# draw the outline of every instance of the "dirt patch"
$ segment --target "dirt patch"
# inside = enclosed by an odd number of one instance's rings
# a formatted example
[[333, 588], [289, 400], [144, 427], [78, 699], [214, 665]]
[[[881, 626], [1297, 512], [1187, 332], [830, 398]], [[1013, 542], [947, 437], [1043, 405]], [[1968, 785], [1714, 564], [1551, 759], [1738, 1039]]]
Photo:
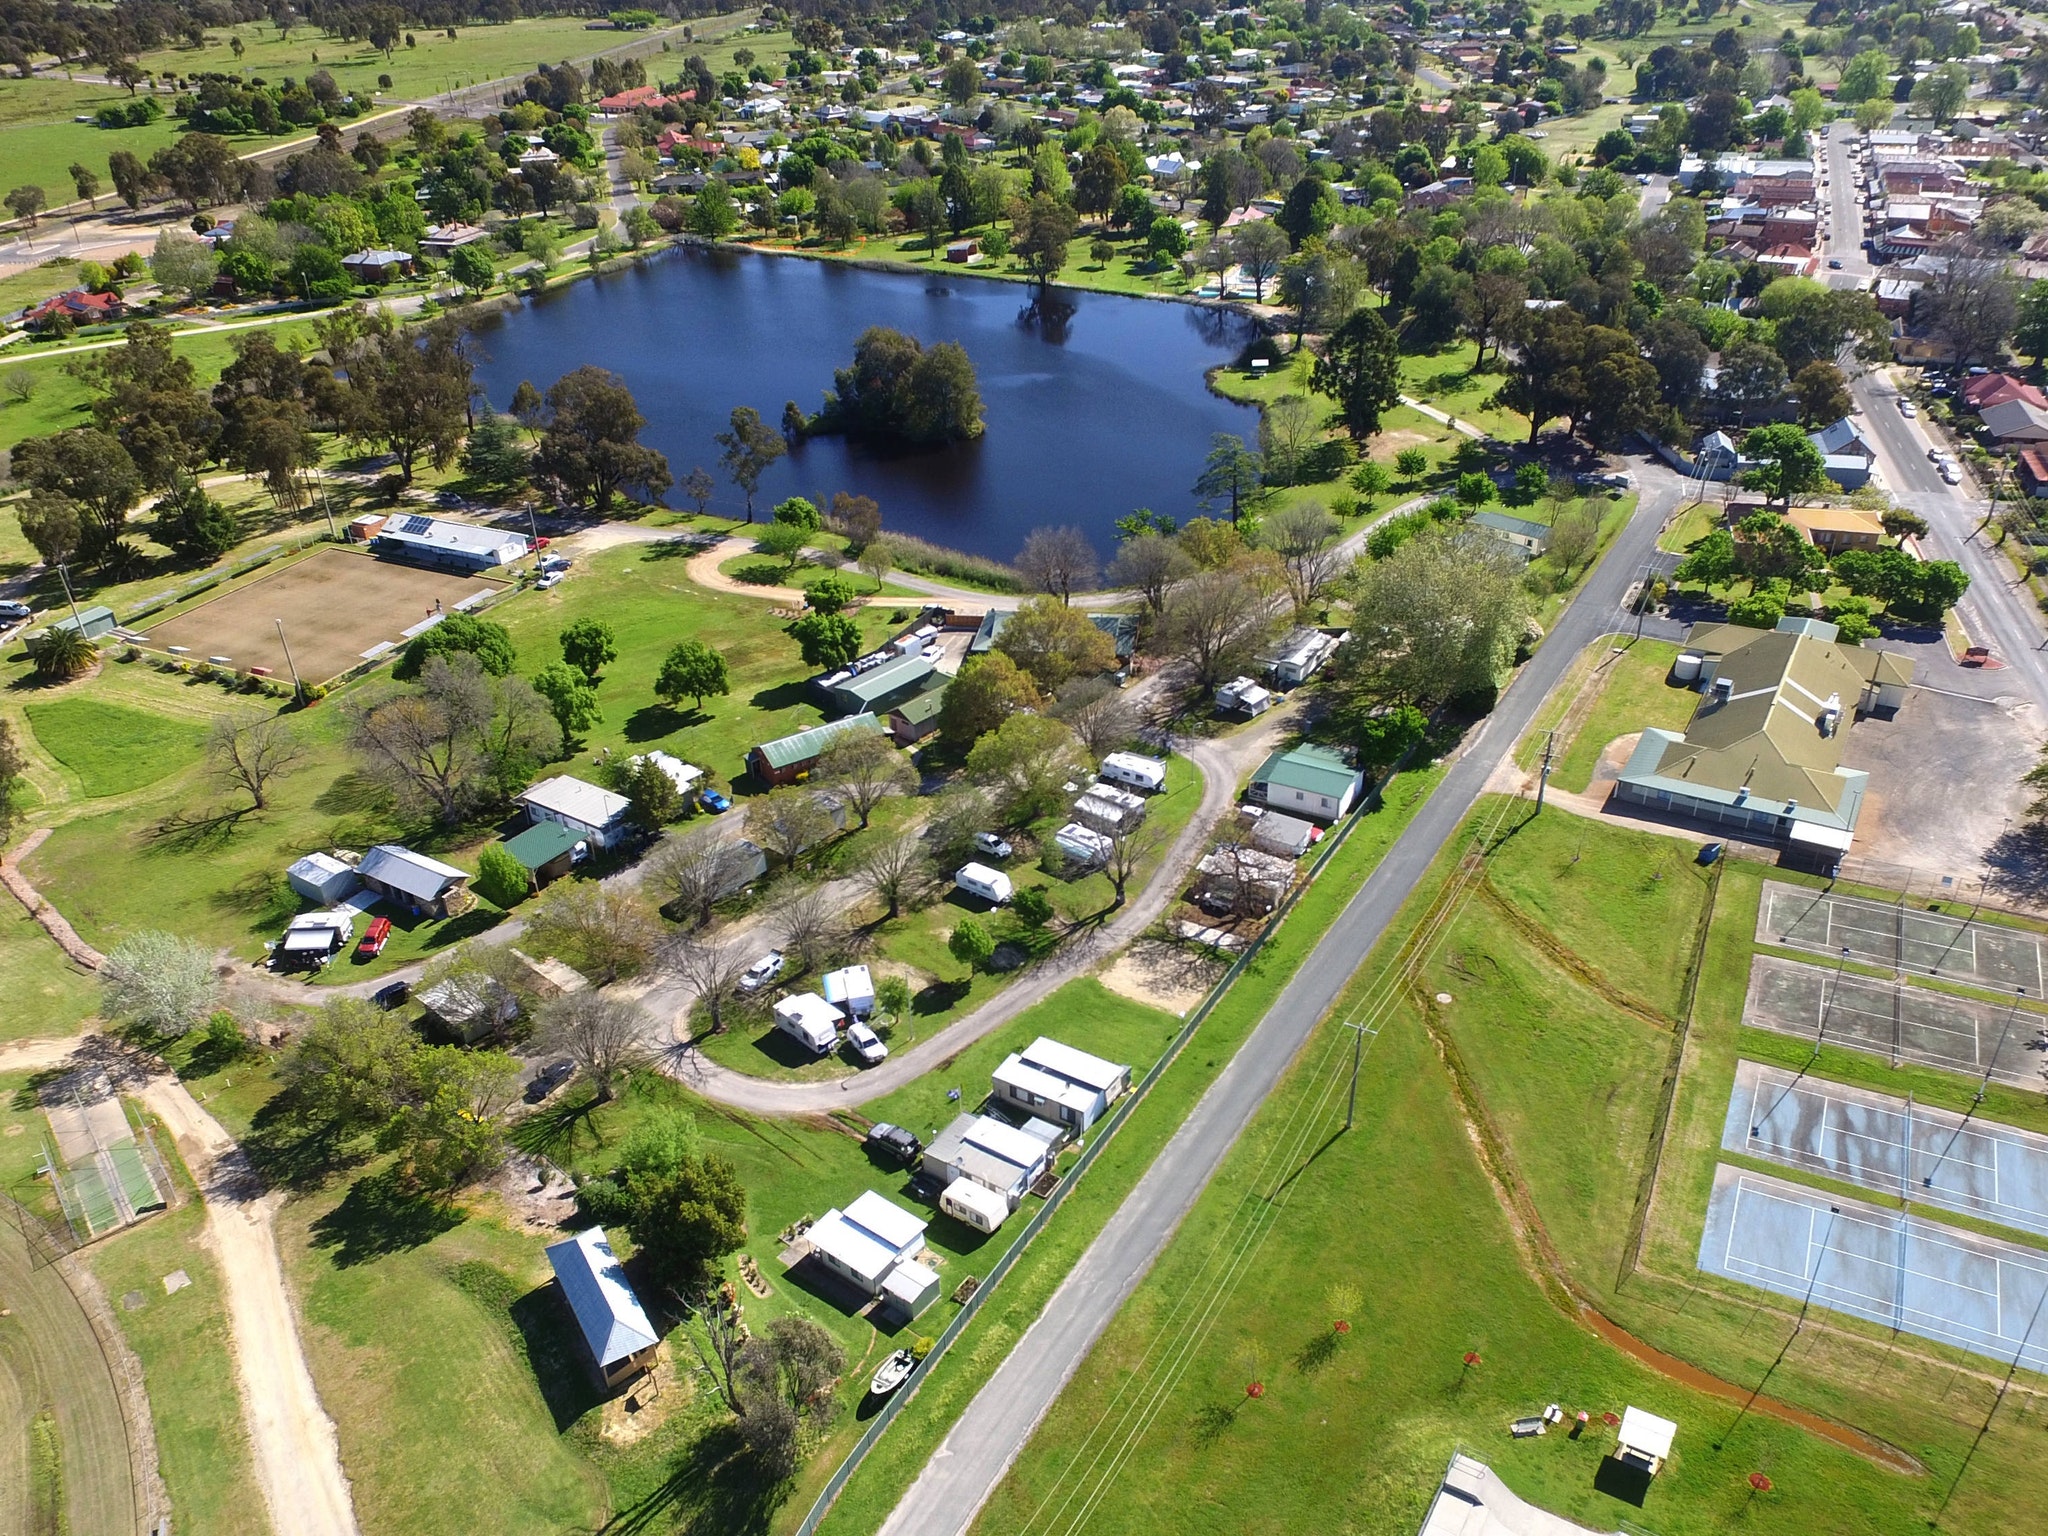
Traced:
[[1097, 978], [1112, 992], [1183, 1017], [1207, 995], [1226, 968], [1224, 963], [1189, 948], [1147, 940], [1133, 945]]
[[1368, 456], [1375, 460], [1390, 462], [1403, 449], [1413, 447], [1431, 447], [1437, 442], [1438, 438], [1410, 429], [1396, 429], [1382, 432], [1373, 439]]
[[626, 1390], [605, 1402], [602, 1408], [600, 1434], [606, 1443], [617, 1446], [630, 1446], [647, 1438], [694, 1399], [694, 1387], [689, 1375], [676, 1369], [670, 1340], [659, 1344], [653, 1365]]
[[561, 1231], [575, 1211], [575, 1188], [566, 1177], [550, 1165], [536, 1158], [511, 1156], [487, 1187], [502, 1205], [506, 1217], [531, 1234], [546, 1235]]

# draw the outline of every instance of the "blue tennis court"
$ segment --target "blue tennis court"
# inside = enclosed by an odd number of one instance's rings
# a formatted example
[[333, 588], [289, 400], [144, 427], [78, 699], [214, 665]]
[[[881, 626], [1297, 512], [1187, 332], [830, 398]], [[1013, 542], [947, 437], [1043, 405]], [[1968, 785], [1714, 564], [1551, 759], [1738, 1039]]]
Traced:
[[1829, 1175], [1913, 1203], [1966, 1213], [2031, 1233], [2048, 1235], [2048, 1137], [1744, 1060], [1738, 1066], [1722, 1140], [1722, 1148]]
[[2048, 1372], [2048, 1254], [2032, 1250], [1720, 1164], [1716, 1170], [1699, 1261], [1702, 1270], [1760, 1287], [1799, 1302], [1810, 1294], [1814, 1305], [1974, 1352], [2007, 1365], [2015, 1358], [2032, 1370]]

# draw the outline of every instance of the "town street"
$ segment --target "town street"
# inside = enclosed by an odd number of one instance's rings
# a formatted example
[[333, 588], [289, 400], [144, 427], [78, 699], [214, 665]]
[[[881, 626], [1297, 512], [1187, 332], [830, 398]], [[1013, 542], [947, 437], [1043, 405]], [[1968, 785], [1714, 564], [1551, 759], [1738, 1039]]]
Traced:
[[1493, 714], [1477, 728], [1438, 789], [1395, 842], [1032, 1325], [979, 1392], [882, 1528], [886, 1536], [954, 1536], [964, 1532], [1113, 1316], [1144, 1275], [1302, 1046], [1478, 799], [1494, 769], [1528, 729], [1541, 705], [1583, 647], [1614, 627], [1632, 583], [1654, 551], [1657, 534], [1683, 498], [1683, 481], [1652, 459], [1634, 467], [1644, 492], [1636, 514], [1585, 582], [1541, 648], [1505, 692]]

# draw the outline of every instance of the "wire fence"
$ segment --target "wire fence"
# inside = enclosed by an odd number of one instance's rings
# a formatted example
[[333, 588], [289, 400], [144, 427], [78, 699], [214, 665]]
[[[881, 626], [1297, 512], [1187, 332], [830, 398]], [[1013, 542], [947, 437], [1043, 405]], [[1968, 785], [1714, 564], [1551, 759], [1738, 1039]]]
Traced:
[[1265, 928], [1251, 941], [1195, 1009], [1159, 1058], [1089, 1140], [1076, 1163], [944, 1329], [911, 1381], [886, 1403], [819, 1494], [796, 1536], [813, 1536], [840, 1493], [898, 1415], [908, 1406], [933, 1368], [964, 1331], [1102, 1151], [1111, 1142], [1245, 970], [1251, 966], [1288, 913], [1344, 845], [1359, 823], [1382, 804], [1382, 792], [1391, 774], [1323, 841], [1305, 877], [1297, 882], [1277, 906]]

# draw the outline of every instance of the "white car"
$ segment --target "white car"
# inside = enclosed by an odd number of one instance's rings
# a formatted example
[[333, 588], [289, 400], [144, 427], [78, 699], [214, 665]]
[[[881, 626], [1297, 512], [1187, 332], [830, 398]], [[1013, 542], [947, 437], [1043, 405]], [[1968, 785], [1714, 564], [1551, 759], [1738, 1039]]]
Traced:
[[1917, 408], [1913, 402], [1902, 398], [1899, 407], [1901, 415], [1908, 420], [1917, 418]]
[[751, 992], [758, 990], [770, 984], [781, 974], [785, 961], [784, 953], [778, 950], [771, 950], [747, 969], [740, 979], [740, 989]]
[[997, 834], [988, 832], [974, 834], [973, 843], [977, 851], [999, 858], [1006, 859], [1012, 856], [1013, 848], [1009, 842]]
[[856, 1021], [848, 1027], [845, 1036], [846, 1041], [865, 1066], [879, 1065], [888, 1055], [888, 1047], [868, 1025]]
[[1960, 484], [1961, 474], [1958, 466], [1952, 462], [1943, 462], [1940, 467], [1940, 474], [1944, 481], [1951, 485]]
[[553, 571], [541, 576], [535, 584], [536, 590], [549, 590], [560, 584], [565, 574], [559, 571]]

